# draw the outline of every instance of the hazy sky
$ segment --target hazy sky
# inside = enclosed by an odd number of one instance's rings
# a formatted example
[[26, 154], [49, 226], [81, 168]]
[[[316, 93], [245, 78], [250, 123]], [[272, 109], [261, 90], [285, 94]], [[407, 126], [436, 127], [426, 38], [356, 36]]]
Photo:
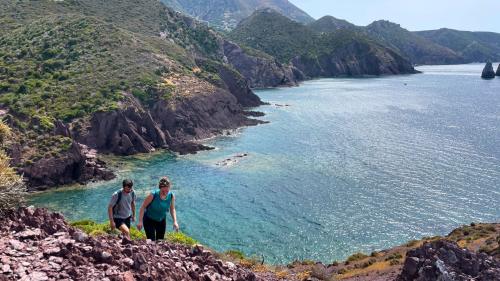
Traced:
[[315, 18], [319, 18], [325, 15], [331, 15], [338, 18], [345, 19], [357, 25], [367, 25], [375, 20], [384, 19], [399, 23], [403, 27], [412, 31], [434, 29], [445, 27], [462, 30], [481, 31], [489, 31], [500, 32], [500, 0], [380, 0], [289, 0], [294, 4], [308, 13]]

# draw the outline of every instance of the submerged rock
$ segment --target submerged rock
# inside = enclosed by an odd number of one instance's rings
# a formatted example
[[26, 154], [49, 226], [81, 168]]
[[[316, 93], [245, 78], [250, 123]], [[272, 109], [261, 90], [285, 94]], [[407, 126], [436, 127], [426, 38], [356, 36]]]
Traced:
[[495, 78], [495, 73], [491, 62], [487, 62], [483, 70], [481, 77], [484, 79], [490, 79]]

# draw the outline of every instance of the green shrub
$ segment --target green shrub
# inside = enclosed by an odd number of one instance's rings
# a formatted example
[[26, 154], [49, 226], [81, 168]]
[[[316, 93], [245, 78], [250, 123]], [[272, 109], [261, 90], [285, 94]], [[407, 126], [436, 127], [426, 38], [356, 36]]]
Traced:
[[391, 260], [390, 263], [391, 266], [399, 265], [401, 263], [400, 260], [394, 259], [396, 260]]
[[[72, 221], [71, 225], [79, 229], [92, 236], [99, 236], [109, 234], [118, 234], [119, 232], [118, 230], [112, 231], [109, 225], [109, 223], [105, 223], [99, 224], [93, 221], [87, 219], [73, 222]], [[146, 238], [145, 234], [133, 227], [130, 230], [130, 234], [131, 238], [136, 240], [139, 239], [144, 239]]]
[[349, 257], [348, 258], [347, 260], [348, 262], [352, 262], [356, 261], [361, 260], [368, 257], [368, 256], [360, 252], [354, 254]]
[[412, 247], [417, 245], [419, 241], [417, 240], [412, 240], [406, 243], [407, 248], [408, 247]]
[[237, 259], [241, 260], [245, 259], [245, 257], [244, 253], [238, 250], [229, 250], [223, 253], [233, 259]]
[[398, 253], [394, 253], [390, 255], [385, 259], [386, 261], [393, 260], [398, 260], [402, 258], [402, 254], [397, 252]]
[[192, 246], [199, 243], [199, 242], [183, 233], [179, 232], [170, 232], [166, 234], [165, 239], [170, 242], [173, 243], [184, 244], [182, 245]]

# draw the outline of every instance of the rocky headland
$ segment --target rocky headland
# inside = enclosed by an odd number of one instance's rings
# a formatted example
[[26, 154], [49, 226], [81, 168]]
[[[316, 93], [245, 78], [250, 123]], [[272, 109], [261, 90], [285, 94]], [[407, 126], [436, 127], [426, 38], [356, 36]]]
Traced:
[[315, 31], [313, 26], [307, 26], [293, 21], [271, 9], [263, 9], [255, 12], [248, 18], [244, 20], [229, 34], [229, 38], [240, 44], [250, 47], [275, 57], [277, 61], [289, 68], [297, 80], [305, 78], [351, 76], [350, 77], [387, 75], [417, 73], [411, 63], [397, 52], [371, 39], [364, 34], [355, 30], [347, 29], [334, 30], [330, 33], [320, 32]]

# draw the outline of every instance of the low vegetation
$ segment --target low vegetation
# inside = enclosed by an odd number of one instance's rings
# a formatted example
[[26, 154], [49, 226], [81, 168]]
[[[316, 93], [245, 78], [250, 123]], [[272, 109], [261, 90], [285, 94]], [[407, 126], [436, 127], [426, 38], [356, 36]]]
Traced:
[[[93, 221], [89, 220], [81, 220], [70, 223], [71, 225], [79, 229], [92, 236], [96, 236], [117, 234], [121, 233], [115, 229], [113, 232], [111, 229], [109, 223], [97, 223]], [[165, 240], [170, 242], [175, 243], [191, 246], [198, 244], [198, 241], [181, 232], [170, 232], [165, 235]], [[136, 229], [135, 227], [131, 227], [130, 234], [132, 239], [146, 239], [145, 233]]]

